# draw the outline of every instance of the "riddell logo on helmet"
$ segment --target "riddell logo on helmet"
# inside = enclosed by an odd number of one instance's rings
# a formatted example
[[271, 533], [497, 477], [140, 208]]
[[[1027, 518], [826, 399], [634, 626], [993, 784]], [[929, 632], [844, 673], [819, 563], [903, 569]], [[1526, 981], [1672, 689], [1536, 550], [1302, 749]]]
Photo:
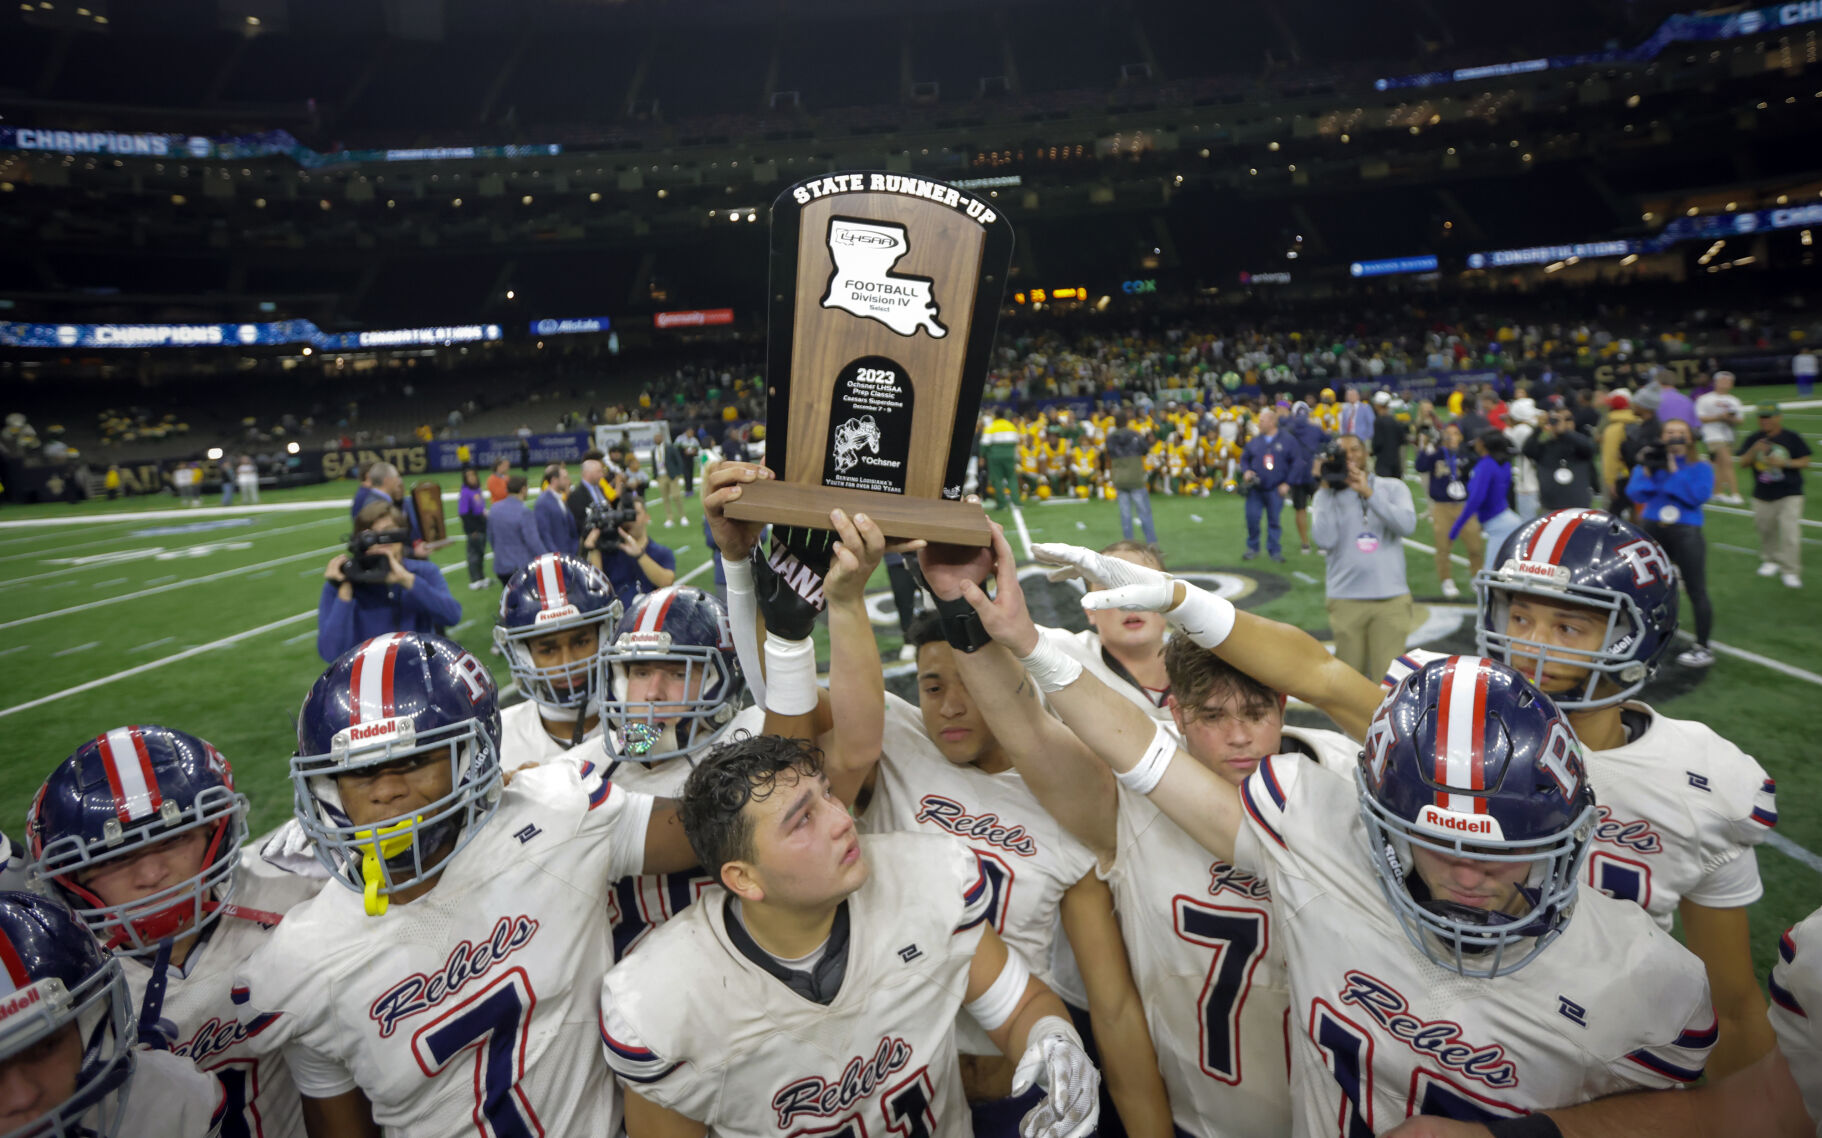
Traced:
[[541, 624], [564, 619], [577, 615], [579, 611], [574, 605], [567, 604], [562, 606], [541, 611], [534, 617], [534, 624]]
[[17, 993], [0, 1002], [0, 1020], [4, 1020], [39, 1003], [42, 997], [38, 988], [34, 986]]
[[1503, 841], [1503, 831], [1497, 819], [1484, 815], [1466, 814], [1447, 810], [1427, 804], [1420, 812], [1417, 821], [1418, 825], [1456, 836], [1486, 838]]
[[407, 744], [411, 743], [415, 734], [413, 720], [405, 717], [393, 717], [366, 723], [354, 724], [337, 733], [332, 743], [332, 748], [342, 750], [363, 749], [380, 743], [401, 741]]
[[1570, 572], [1566, 567], [1543, 562], [1513, 559], [1507, 561], [1503, 568], [1504, 574], [1531, 578], [1560, 586], [1568, 584], [1570, 577]]

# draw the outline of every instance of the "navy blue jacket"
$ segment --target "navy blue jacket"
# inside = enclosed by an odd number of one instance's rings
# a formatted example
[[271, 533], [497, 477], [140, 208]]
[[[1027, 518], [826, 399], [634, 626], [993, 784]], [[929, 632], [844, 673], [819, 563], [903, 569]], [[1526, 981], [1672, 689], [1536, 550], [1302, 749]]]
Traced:
[[374, 637], [397, 631], [441, 634], [444, 629], [461, 621], [461, 605], [454, 599], [438, 567], [430, 562], [402, 557], [402, 564], [417, 579], [410, 590], [401, 585], [354, 585], [352, 601], [341, 602], [337, 585], [325, 580], [319, 603], [318, 652], [324, 662], [331, 662], [350, 649]]
[[562, 496], [547, 486], [533, 504], [532, 510], [538, 531], [546, 550], [575, 555], [579, 545], [579, 536], [574, 517], [568, 509]]
[[1280, 424], [1280, 433], [1289, 433], [1300, 449], [1302, 462], [1297, 475], [1289, 480], [1292, 485], [1309, 485], [1314, 483], [1314, 460], [1327, 443], [1329, 436], [1316, 422], [1310, 419], [1300, 420], [1294, 416]]
[[1257, 480], [1253, 485], [1260, 489], [1271, 490], [1282, 484], [1299, 484], [1299, 474], [1307, 475], [1309, 465], [1300, 445], [1281, 427], [1276, 433], [1270, 436], [1258, 435], [1246, 444], [1241, 460], [1242, 471], [1252, 471]]

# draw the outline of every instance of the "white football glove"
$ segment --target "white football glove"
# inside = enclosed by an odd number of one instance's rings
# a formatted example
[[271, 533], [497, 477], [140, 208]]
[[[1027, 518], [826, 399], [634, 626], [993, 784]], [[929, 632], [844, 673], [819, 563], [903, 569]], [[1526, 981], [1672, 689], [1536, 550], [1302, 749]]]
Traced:
[[1069, 1023], [1055, 1016], [1045, 1016], [1032, 1026], [1027, 1047], [1015, 1071], [1011, 1095], [1018, 1097], [1035, 1085], [1045, 1089], [1045, 1098], [1025, 1115], [1020, 1124], [1021, 1138], [1083, 1138], [1093, 1132], [1098, 1122], [1100, 1075], [1085, 1053], [1081, 1040]]
[[1079, 546], [1057, 543], [1037, 543], [1032, 546], [1033, 555], [1041, 563], [1063, 567], [1051, 575], [1054, 580], [1078, 575], [1101, 587], [1101, 591], [1086, 593], [1082, 602], [1085, 609], [1164, 612], [1171, 607], [1174, 597], [1174, 579], [1161, 571]]
[[268, 863], [285, 871], [305, 877], [327, 879], [328, 872], [315, 855], [312, 840], [294, 816], [270, 834], [259, 846], [258, 855]]

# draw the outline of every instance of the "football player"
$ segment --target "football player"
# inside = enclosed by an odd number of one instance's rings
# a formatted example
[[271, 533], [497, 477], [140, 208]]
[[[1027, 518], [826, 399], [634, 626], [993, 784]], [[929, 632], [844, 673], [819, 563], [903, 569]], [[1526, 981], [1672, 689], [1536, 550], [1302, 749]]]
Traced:
[[623, 611], [612, 584], [599, 569], [569, 554], [543, 554], [513, 576], [503, 591], [493, 637], [524, 700], [501, 711], [503, 768], [509, 771], [554, 759], [593, 733], [599, 724], [598, 655]]
[[224, 1134], [300, 1138], [304, 1132], [298, 1091], [282, 1058], [256, 1055], [250, 1040], [265, 1027], [258, 1021], [239, 1022], [231, 991], [234, 974], [288, 912], [320, 891], [323, 879], [279, 871], [242, 848], [247, 836], [248, 800], [236, 790], [230, 764], [211, 744], [187, 733], [159, 726], [126, 726], [95, 736], [58, 765], [39, 790], [28, 816], [34, 875], [65, 901], [105, 948], [115, 953], [142, 1018], [175, 1031], [168, 1046], [222, 1083]]
[[1523, 1122], [1487, 1125], [1417, 1119], [1392, 1131], [1393, 1138], [1708, 1138], [1715, 1135], [1748, 1134], [1765, 1138], [1811, 1138], [1822, 1133], [1822, 1015], [1811, 1015], [1811, 1009], [1822, 1008], [1822, 912], [1821, 908], [1783, 935], [1769, 984], [1773, 999], [1770, 1017], [1779, 1045], [1744, 1070], [1685, 1092], [1651, 1092], [1616, 1096], [1586, 1105], [1529, 1116]]
[[[1704, 725], [1670, 718], [1633, 699], [1674, 643], [1678, 591], [1669, 558], [1646, 535], [1607, 512], [1565, 509], [1533, 520], [1510, 535], [1492, 566], [1477, 576], [1480, 649], [1522, 671], [1562, 709], [1582, 745], [1599, 800], [1592, 851], [1582, 872], [1587, 882], [1607, 894], [1641, 904], [1666, 932], [1680, 915], [1686, 943], [1706, 965], [1721, 1035], [1710, 1062], [1718, 1075], [1743, 1068], [1771, 1047], [1771, 1034], [1751, 960], [1746, 906], [1762, 895], [1754, 849], [1776, 822], [1775, 786], [1757, 763]], [[1435, 653], [1409, 652], [1394, 662], [1383, 687], [1347, 667], [1301, 630], [1242, 612], [1218, 651], [1224, 658], [1318, 707], [1358, 739], [1387, 690]]]
[[[960, 589], [988, 631], [1014, 653], [1072, 730], [1114, 768], [1124, 787], [1145, 795], [1216, 857], [1261, 877], [1273, 895], [1291, 979], [1293, 1127], [1301, 1135], [1366, 1134], [1396, 1118], [1423, 1113], [1470, 1119], [1503, 1118], [1629, 1089], [1676, 1086], [1698, 1080], [1717, 1031], [1701, 965], [1635, 905], [1614, 900], [1578, 880], [1597, 814], [1575, 737], [1547, 697], [1511, 668], [1476, 656], [1434, 660], [1405, 679], [1373, 716], [1353, 779], [1298, 754], [1265, 757], [1238, 788], [1201, 764], [1066, 656], [1046, 649], [1025, 611], [1011, 551], [996, 532], [996, 597], [964, 579]], [[1179, 636], [1212, 650], [1237, 623], [1232, 604], [1182, 581], [1075, 547], [1046, 547], [1044, 553], [1112, 587], [1086, 596], [1085, 605], [1163, 610]]]
[[608, 916], [611, 883], [632, 873], [682, 871], [695, 863], [671, 803], [613, 785], [592, 764], [554, 763], [518, 771], [503, 789], [495, 685], [484, 664], [440, 636], [405, 633], [376, 637], [340, 657], [314, 684], [299, 710], [298, 753], [289, 761], [298, 818], [335, 883], [293, 911], [241, 968], [234, 993], [243, 1024], [264, 1023], [249, 1045], [258, 1054], [284, 1054], [303, 1097], [310, 1138], [359, 1138], [381, 1134], [546, 1134], [615, 1133], [613, 1082], [591, 1052], [595, 987], [611, 962]]
[[649, 946], [609, 971], [601, 990], [601, 1032], [607, 1061], [625, 1082], [628, 1138], [699, 1138], [710, 1130], [727, 1138], [801, 1134], [848, 1135], [897, 1133], [962, 1138], [972, 1132], [959, 1078], [954, 1021], [965, 1008], [1003, 1054], [1019, 1055], [1013, 1090], [1041, 1087], [1047, 1094], [1022, 1123], [1027, 1138], [1081, 1138], [1095, 1127], [1099, 1080], [1061, 1003], [992, 929], [993, 888], [978, 856], [954, 838], [930, 834], [857, 835], [853, 817], [830, 789], [814, 746], [800, 740], [758, 735], [727, 742], [692, 772], [682, 799], [686, 831], [722, 887], [653, 934]]
[[[1075, 1006], [1086, 1007], [1126, 1133], [1169, 1138], [1169, 1107], [1107, 886], [1093, 874], [1093, 857], [1049, 816], [1022, 783], [983, 708], [974, 701], [957, 673], [956, 656], [934, 614], [920, 614], [909, 633], [916, 652], [919, 704], [915, 708], [885, 690], [879, 652], [865, 604], [865, 586], [884, 551], [884, 536], [864, 515], [851, 520], [839, 509], [831, 515], [840, 538], [825, 585], [830, 626], [830, 695], [838, 734], [823, 766], [834, 794], [852, 807], [863, 833], [922, 832], [951, 835], [969, 843], [990, 879], [993, 928], [1053, 991], [1053, 947], [1061, 938], [1081, 965], [1072, 981], [1087, 989]], [[1029, 1103], [1010, 1097], [1013, 1065], [966, 1016], [957, 1025], [963, 1084], [978, 1135], [1013, 1134]]]
[[4, 833], [0, 833], [0, 891], [27, 891], [29, 887], [29, 873], [23, 850], [9, 839]]
[[[1106, 765], [1039, 707], [1022, 672], [998, 645], [955, 657], [962, 676], [984, 704], [998, 709], [1001, 736], [1032, 792], [1097, 857], [1098, 873], [1111, 887], [1177, 1126], [1186, 1135], [1226, 1138], [1281, 1136], [1290, 1127], [1291, 1101], [1285, 1060], [1290, 995], [1284, 941], [1265, 880], [1211, 854], [1148, 799], [1121, 786]], [[1163, 647], [1170, 688], [1164, 721], [1194, 759], [1230, 783], [1240, 783], [1268, 754], [1299, 753], [1334, 770], [1350, 771], [1358, 746], [1335, 732], [1285, 728], [1282, 697], [1178, 635]], [[941, 596], [992, 567], [976, 557], [961, 565], [935, 563], [945, 551], [938, 549], [926, 573]], [[1114, 609], [1090, 612], [1092, 620], [1138, 615]], [[1152, 568], [1157, 562], [1117, 553], [1108, 557]], [[1120, 685], [1094, 673], [1112, 691]], [[1054, 644], [1055, 631], [1039, 630]]]
[[0, 1134], [62, 1138], [215, 1138], [222, 1087], [187, 1061], [164, 1051], [136, 1047], [138, 1025], [119, 957], [105, 955], [92, 936], [60, 902], [32, 893], [0, 892]]

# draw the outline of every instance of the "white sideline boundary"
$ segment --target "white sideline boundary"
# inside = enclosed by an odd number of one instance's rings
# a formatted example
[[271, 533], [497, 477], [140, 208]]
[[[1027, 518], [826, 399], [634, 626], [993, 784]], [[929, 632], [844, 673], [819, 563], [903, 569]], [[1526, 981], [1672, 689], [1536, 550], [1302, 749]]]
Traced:
[[305, 551], [298, 554], [151, 587], [133, 592], [48, 612], [36, 614], [0, 623], [0, 630], [30, 624], [39, 621], [90, 610], [225, 578], [307, 558], [320, 558], [324, 552], [332, 552], [343, 547], [336, 545]]

